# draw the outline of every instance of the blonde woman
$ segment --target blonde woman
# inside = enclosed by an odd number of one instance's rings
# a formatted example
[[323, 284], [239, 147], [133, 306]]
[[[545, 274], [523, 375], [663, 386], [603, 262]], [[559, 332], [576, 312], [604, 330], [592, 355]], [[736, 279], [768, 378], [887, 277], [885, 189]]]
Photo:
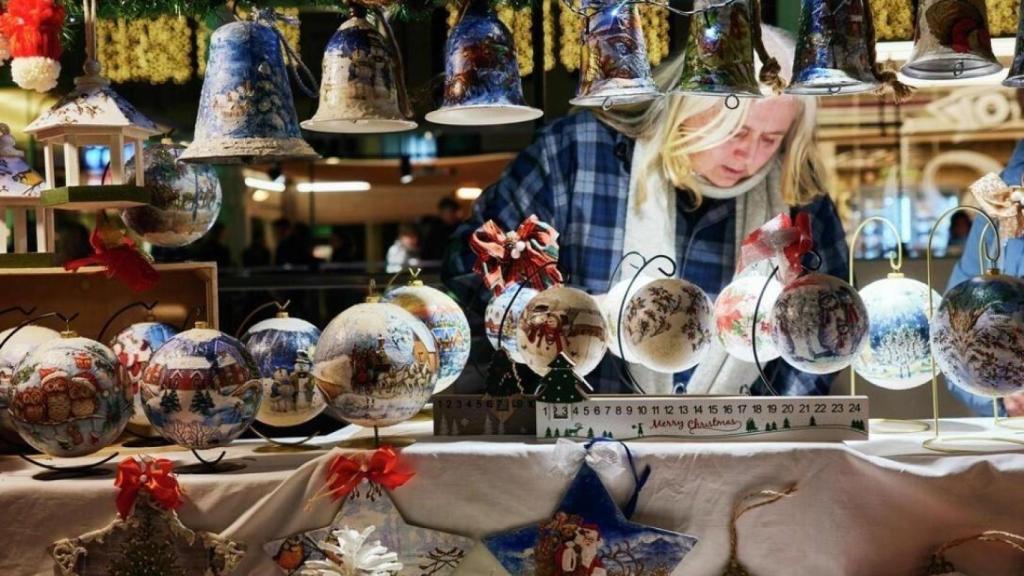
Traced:
[[[823, 272], [846, 277], [848, 247], [834, 205], [825, 193], [814, 143], [816, 101], [792, 96], [777, 96], [741, 101], [738, 109], [727, 109], [722, 98], [672, 95], [636, 114], [601, 115], [583, 111], [552, 123], [512, 162], [501, 178], [479, 198], [470, 221], [457, 232], [446, 266], [446, 282], [460, 294], [471, 294], [478, 281], [470, 275], [473, 257], [465, 242], [472, 230], [490, 218], [508, 230], [533, 213], [560, 231], [560, 268], [569, 273], [572, 283], [596, 295], [605, 291], [621, 255], [634, 249], [645, 255], [668, 254], [678, 262], [677, 274], [701, 287], [712, 299], [733, 279], [740, 240], [780, 211], [806, 211], [810, 216]], [[646, 388], [648, 392], [766, 394], [753, 365], [730, 358], [717, 346], [691, 371], [675, 375]], [[782, 394], [828, 394], [831, 378], [801, 373], [777, 360], [766, 367], [776, 391]], [[588, 379], [598, 392], [624, 392], [617, 360], [609, 357]], [[781, 62], [792, 62], [793, 42], [783, 31], [765, 26], [763, 38], [769, 51]], [[679, 73], [679, 58], [659, 69], [658, 82], [665, 89]]]

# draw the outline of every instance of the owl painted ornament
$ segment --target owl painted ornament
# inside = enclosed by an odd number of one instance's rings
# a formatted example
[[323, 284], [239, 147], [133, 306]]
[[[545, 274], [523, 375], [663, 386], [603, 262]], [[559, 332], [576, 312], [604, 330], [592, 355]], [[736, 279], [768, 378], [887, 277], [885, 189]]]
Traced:
[[953, 384], [973, 394], [992, 397], [1001, 397], [1024, 389], [1024, 280], [1000, 274], [985, 274], [960, 283], [947, 292], [930, 323], [931, 351], [939, 368]]
[[130, 386], [135, 411], [129, 421], [131, 431], [144, 436], [158, 436], [157, 432], [151, 427], [143, 408], [139, 390], [145, 370], [153, 354], [168, 340], [180, 332], [177, 328], [161, 322], [147, 321], [134, 324], [124, 329], [111, 340], [110, 346], [120, 364], [123, 381]]
[[251, 425], [257, 414], [264, 394], [258, 367], [252, 356], [240, 341], [217, 330], [211, 329], [203, 322], [197, 322], [195, 327], [173, 337], [154, 353], [143, 375], [140, 392], [145, 412], [150, 422], [164, 438], [185, 448], [202, 449], [226, 445], [242, 434]]
[[564, 353], [574, 363], [574, 371], [582, 377], [596, 369], [607, 349], [607, 330], [600, 308], [593, 297], [579, 289], [563, 286], [556, 286], [543, 291], [530, 301], [520, 317], [516, 335], [519, 351], [528, 367], [537, 374], [542, 376], [548, 373], [549, 366], [559, 353]]
[[387, 426], [407, 420], [417, 414], [430, 398], [439, 375], [439, 356], [434, 338], [427, 326], [404, 309], [394, 304], [371, 301], [350, 307], [333, 319], [323, 332], [316, 349], [313, 373], [331, 408], [331, 414], [361, 426]]
[[321, 333], [317, 327], [304, 320], [290, 317], [286, 311], [280, 311], [275, 317], [258, 322], [248, 329], [241, 339], [258, 366], [263, 386], [263, 399], [257, 417], [257, 421], [271, 426], [284, 427], [300, 425], [312, 419], [325, 409], [326, 403], [312, 376], [312, 358]]
[[754, 362], [753, 346], [754, 316], [759, 297], [764, 289], [764, 294], [757, 317], [757, 356], [759, 361], [766, 362], [779, 358], [779, 354], [772, 339], [771, 311], [782, 289], [781, 283], [773, 279], [757, 274], [738, 277], [723, 289], [716, 299], [713, 310], [717, 339], [729, 355], [747, 362]]
[[50, 328], [32, 325], [28, 325], [23, 327], [11, 336], [14, 327], [0, 332], [0, 343], [6, 342], [0, 350], [0, 440], [11, 442], [20, 442], [21, 440], [14, 426], [8, 407], [13, 390], [11, 384], [15, 368], [27, 355], [46, 342], [60, 337], [60, 333]]
[[[122, 212], [122, 218], [127, 228], [150, 244], [163, 247], [179, 247], [191, 244], [206, 234], [217, 220], [222, 206], [222, 188], [215, 170], [212, 166], [201, 164], [188, 164], [178, 161], [185, 148], [166, 139], [159, 144], [147, 146], [144, 151], [145, 182], [152, 191], [151, 204], [127, 209]], [[127, 166], [127, 181], [133, 181], [136, 163]]]
[[700, 288], [688, 281], [676, 278], [665, 278], [652, 281], [637, 292], [628, 302], [622, 327], [625, 345], [641, 364], [657, 372], [672, 373], [683, 371], [698, 365], [712, 339], [712, 305], [710, 299]]
[[[501, 339], [501, 347], [507, 351], [514, 362], [521, 364], [525, 363], [519, 351], [516, 335], [517, 326], [522, 313], [528, 304], [539, 292], [531, 287], [523, 287], [520, 292], [519, 284], [513, 283], [506, 286], [502, 293], [492, 298], [485, 311], [485, 330], [487, 338], [493, 348], [497, 350], [499, 346], [499, 330], [503, 332]], [[501, 324], [507, 309], [508, 313], [504, 326]]]
[[455, 300], [440, 290], [426, 286], [420, 280], [415, 280], [409, 285], [392, 290], [384, 297], [384, 301], [398, 305], [412, 314], [426, 325], [434, 337], [437, 346], [440, 362], [439, 375], [434, 392], [440, 392], [455, 382], [462, 372], [469, 358], [471, 339], [469, 323], [462, 309]]
[[836, 372], [848, 366], [867, 343], [868, 323], [867, 311], [861, 297], [851, 285], [835, 277], [819, 273], [810, 273], [799, 278], [784, 287], [772, 310], [771, 317], [773, 341], [782, 358], [798, 370], [814, 374], [826, 374]]
[[56, 457], [76, 457], [93, 453], [112, 443], [123, 431], [133, 410], [129, 386], [121, 380], [118, 362], [113, 352], [101, 343], [82, 337], [71, 331], [66, 331], [57, 339], [47, 340], [26, 357], [16, 368], [11, 382], [12, 390], [10, 413], [15, 427], [25, 442], [41, 452]]
[[902, 274], [890, 274], [888, 278], [876, 281], [861, 289], [860, 294], [867, 309], [869, 324], [868, 341], [862, 352], [853, 362], [853, 368], [858, 374], [879, 387], [895, 390], [906, 390], [923, 384], [931, 380], [932, 374], [929, 340], [929, 290], [937, 307], [942, 297], [925, 284], [915, 280], [905, 278]]
[[[620, 348], [619, 343], [618, 325], [620, 310], [624, 316], [628, 289], [630, 298], [654, 278], [648, 276], [641, 276], [636, 279], [631, 289], [629, 286], [631, 279], [622, 280], [613, 285], [606, 295], [599, 299], [599, 305], [607, 327], [608, 350], [617, 357], [623, 358], [623, 352]], [[626, 345], [625, 360], [635, 363], [639, 360]]]

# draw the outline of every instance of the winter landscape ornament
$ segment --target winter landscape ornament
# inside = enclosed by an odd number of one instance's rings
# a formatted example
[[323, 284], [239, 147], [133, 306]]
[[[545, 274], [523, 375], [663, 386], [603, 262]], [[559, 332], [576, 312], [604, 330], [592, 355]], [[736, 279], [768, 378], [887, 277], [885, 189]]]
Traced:
[[420, 280], [413, 280], [409, 285], [392, 290], [385, 295], [383, 300], [401, 307], [423, 322], [431, 332], [437, 345], [440, 364], [438, 379], [433, 392], [440, 392], [455, 382], [462, 372], [469, 358], [471, 340], [470, 327], [465, 314], [459, 304], [444, 292], [425, 285]]
[[14, 328], [7, 329], [0, 333], [0, 343], [6, 342], [0, 350], [0, 438], [9, 441], [22, 441], [15, 428], [9, 410], [9, 402], [13, 394], [11, 384], [15, 369], [27, 355], [48, 341], [60, 338], [60, 333], [50, 328], [32, 325], [28, 325], [23, 327], [11, 336]]
[[335, 317], [324, 330], [315, 351], [313, 374], [334, 413], [349, 422], [364, 426], [388, 426], [409, 419], [418, 413], [430, 398], [438, 377], [439, 361], [435, 339], [425, 324], [401, 307], [373, 300], [355, 305]]
[[110, 341], [110, 347], [119, 361], [123, 382], [129, 385], [133, 399], [134, 411], [129, 421], [129, 425], [135, 433], [150, 436], [157, 434], [152, 429], [142, 404], [140, 388], [145, 370], [153, 354], [167, 341], [178, 333], [178, 329], [168, 324], [151, 320], [133, 324], [120, 332]]
[[275, 317], [258, 322], [248, 329], [241, 339], [252, 356], [259, 370], [263, 386], [263, 399], [257, 417], [258, 421], [271, 426], [284, 427], [302, 424], [314, 418], [324, 410], [326, 402], [312, 375], [313, 357], [321, 332], [316, 326], [304, 320], [290, 317], [287, 312], [279, 311]]
[[[929, 328], [929, 289], [927, 285], [899, 274], [890, 274], [888, 278], [875, 281], [859, 291], [868, 313], [869, 329], [867, 341], [862, 353], [854, 360], [853, 367], [856, 372], [877, 386], [894, 390], [905, 390], [921, 385], [931, 380], [932, 374]], [[940, 303], [942, 297], [932, 289], [931, 294], [933, 303]]]
[[[222, 204], [222, 188], [216, 172], [211, 166], [188, 164], [178, 161], [186, 147], [165, 139], [158, 144], [146, 146], [144, 150], [145, 180], [152, 193], [149, 204], [124, 210], [121, 217], [129, 230], [151, 244], [163, 247], [181, 247], [195, 242], [210, 230], [218, 218]], [[133, 162], [127, 168], [127, 180], [133, 180], [137, 162]]]
[[658, 576], [672, 573], [697, 542], [693, 537], [632, 522], [627, 519], [612, 499], [600, 479], [590, 466], [584, 463], [551, 518], [525, 527], [485, 537], [484, 544], [512, 576], [532, 576], [546, 574], [609, 576], [628, 574], [635, 576]]
[[[539, 292], [532, 288], [524, 286], [521, 290], [518, 282], [506, 286], [500, 294], [495, 295], [486, 307], [484, 325], [487, 338], [493, 348], [499, 351], [499, 331], [501, 332], [500, 345], [516, 363], [525, 363], [519, 351], [516, 336], [517, 327], [523, 311], [529, 303]], [[505, 324], [501, 325], [504, 318]]]
[[549, 365], [559, 353], [564, 353], [574, 363], [576, 372], [582, 376], [587, 375], [597, 367], [607, 350], [607, 330], [599, 306], [592, 296], [576, 288], [557, 286], [543, 291], [531, 300], [520, 317], [516, 337], [519, 351], [529, 368], [542, 377], [547, 373]]
[[781, 284], [775, 279], [769, 280], [766, 275], [751, 274], [737, 277], [719, 293], [714, 305], [713, 312], [717, 339], [729, 355], [747, 362], [754, 362], [753, 350], [754, 312], [763, 289], [764, 293], [758, 315], [757, 328], [757, 346], [758, 360], [766, 362], [779, 358], [779, 353], [772, 342], [770, 314], [775, 302], [782, 290]]
[[773, 341], [782, 358], [790, 365], [802, 371], [814, 374], [826, 374], [836, 372], [848, 366], [867, 344], [868, 322], [867, 310], [859, 294], [847, 283], [835, 277], [819, 273], [809, 273], [786, 285], [777, 300], [771, 314]]
[[195, 327], [173, 337], [154, 353], [144, 373], [140, 391], [144, 409], [150, 422], [167, 440], [189, 449], [204, 449], [228, 444], [243, 433], [254, 420], [259, 409], [263, 394], [259, 369], [251, 355], [241, 342], [219, 331], [211, 329], [203, 322], [197, 322]]
[[1021, 390], [1024, 386], [1024, 356], [1021, 352], [1024, 348], [1024, 280], [1001, 274], [985, 274], [963, 282], [948, 291], [930, 321], [931, 351], [941, 372], [956, 386], [973, 394], [991, 397], [1001, 397]]
[[24, 440], [35, 449], [54, 457], [73, 457], [91, 454], [114, 442], [127, 425], [132, 409], [129, 385], [121, 380], [118, 362], [113, 352], [101, 343], [78, 336], [74, 331], [64, 331], [60, 338], [46, 341], [25, 358], [16, 368], [11, 383], [12, 394], [10, 411], [15, 428]]
[[712, 327], [711, 302], [707, 295], [697, 286], [685, 280], [677, 278], [664, 278], [650, 282], [629, 299], [626, 308], [622, 327], [625, 345], [642, 365], [659, 372], [672, 373], [687, 370], [699, 363], [711, 341]]

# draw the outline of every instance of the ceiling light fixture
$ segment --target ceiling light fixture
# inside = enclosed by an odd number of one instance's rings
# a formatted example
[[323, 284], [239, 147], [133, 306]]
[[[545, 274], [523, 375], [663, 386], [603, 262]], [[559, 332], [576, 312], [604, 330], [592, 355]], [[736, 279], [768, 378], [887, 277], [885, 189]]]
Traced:
[[243, 180], [246, 186], [252, 188], [275, 192], [285, 192], [286, 186], [284, 176], [282, 175], [273, 180], [268, 180], [251, 177], [247, 177]]
[[323, 182], [312, 182], [300, 183], [296, 186], [299, 193], [322, 193], [345, 192], [365, 192], [371, 190], [372, 187], [370, 183], [365, 181], [327, 181]]

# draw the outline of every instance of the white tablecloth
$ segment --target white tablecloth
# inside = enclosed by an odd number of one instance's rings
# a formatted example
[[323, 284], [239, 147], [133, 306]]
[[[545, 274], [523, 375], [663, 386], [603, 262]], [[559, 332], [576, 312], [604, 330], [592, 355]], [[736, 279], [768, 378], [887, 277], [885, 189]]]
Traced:
[[[756, 444], [630, 442], [638, 463], [651, 465], [654, 473], [640, 497], [634, 520], [695, 535], [701, 541], [674, 574], [690, 576], [720, 576], [728, 554], [728, 521], [735, 499], [754, 491], [797, 484], [799, 490], [789, 498], [746, 515], [740, 524], [740, 558], [756, 576], [810, 575], [918, 576], [933, 549], [949, 539], [992, 528], [1024, 533], [1024, 454], [942, 455], [920, 449], [924, 435], [876, 436], [871, 441], [847, 444]], [[412, 422], [384, 433], [416, 436], [416, 443], [401, 450], [401, 456], [417, 475], [393, 494], [397, 505], [410, 522], [476, 537], [541, 520], [552, 512], [585, 454], [580, 445], [537, 442], [523, 439], [446, 439], [430, 437], [428, 422]], [[257, 453], [249, 443], [230, 448], [229, 458], [243, 458], [250, 464], [242, 473], [214, 476], [181, 476], [188, 500], [179, 512], [187, 526], [221, 533], [245, 541], [251, 550], [239, 573], [270, 576], [278, 573], [260, 548], [265, 541], [328, 524], [339, 507], [325, 499], [309, 513], [302, 506], [323, 480], [324, 467], [339, 450], [298, 453]], [[45, 548], [51, 541], [105, 526], [115, 516], [113, 478], [40, 482], [30, 479], [33, 471], [16, 459], [0, 459], [0, 575], [52, 574]], [[978, 544], [956, 551], [950, 557], [968, 575], [1017, 576], [1024, 558], [994, 544]], [[608, 445], [591, 454], [592, 464], [621, 505], [627, 498], [632, 484], [620, 452]], [[458, 573], [479, 575], [503, 573], [483, 547], [476, 546]], [[946, 429], [986, 434], [988, 420], [958, 420]], [[349, 429], [320, 442], [330, 442], [366, 431]], [[186, 453], [167, 453], [184, 464], [192, 458]], [[1001, 429], [999, 434], [1024, 436]]]

